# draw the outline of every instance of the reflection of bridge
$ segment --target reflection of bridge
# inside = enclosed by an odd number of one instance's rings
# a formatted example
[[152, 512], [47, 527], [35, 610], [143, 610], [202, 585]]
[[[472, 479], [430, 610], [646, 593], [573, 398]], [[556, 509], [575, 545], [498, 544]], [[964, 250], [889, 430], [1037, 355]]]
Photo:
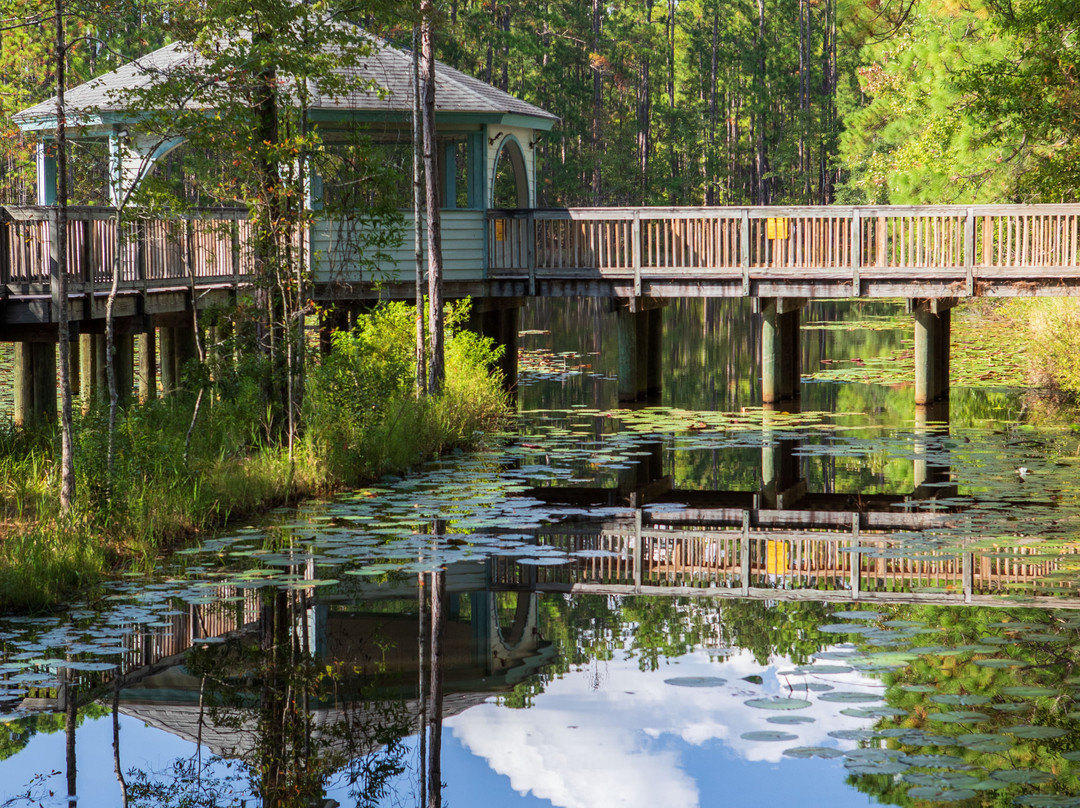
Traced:
[[[1054, 576], [1073, 567], [1080, 555], [1075, 548], [1054, 551], [1005, 538], [994, 548], [967, 549], [969, 538], [948, 539], [948, 532], [962, 527], [963, 514], [725, 509], [638, 511], [634, 520], [571, 524], [543, 530], [540, 543], [576, 555], [569, 563], [528, 569], [527, 577], [515, 559], [491, 558], [493, 587], [497, 589], [620, 595], [640, 594], [844, 601], [915, 602], [942, 604], [968, 603], [1002, 606], [1023, 603], [1060, 608], [1080, 608], [1071, 580]], [[919, 542], [915, 532], [925, 532], [932, 540]]]
[[[657, 439], [641, 445], [634, 462], [619, 470], [616, 485], [611, 487], [545, 486], [529, 489], [528, 496], [547, 502], [574, 505], [626, 505], [637, 508], [650, 504], [671, 504], [694, 509], [741, 508], [746, 510], [762, 508], [787, 509], [798, 508], [804, 511], [909, 511], [921, 501], [954, 497], [958, 488], [952, 480], [950, 452], [942, 440], [948, 436], [948, 403], [940, 402], [932, 406], [918, 409], [911, 437], [912, 476], [910, 491], [902, 494], [841, 493], [810, 490], [804, 460], [806, 446], [800, 434], [783, 428], [783, 423], [766, 410], [763, 414], [758, 484], [755, 490], [727, 491], [691, 489], [675, 489], [673, 477], [664, 473], [664, 443]], [[746, 431], [756, 439], [758, 434]]]

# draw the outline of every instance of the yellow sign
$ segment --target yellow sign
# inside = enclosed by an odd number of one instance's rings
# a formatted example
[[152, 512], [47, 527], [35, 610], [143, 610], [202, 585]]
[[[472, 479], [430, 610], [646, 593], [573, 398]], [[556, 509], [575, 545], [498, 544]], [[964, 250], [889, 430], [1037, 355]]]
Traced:
[[496, 219], [493, 221], [494, 227], [494, 237], [496, 241], [506, 241], [506, 219]]
[[769, 575], [783, 575], [790, 572], [790, 561], [789, 548], [786, 542], [772, 540], [768, 540], [766, 550], [766, 570]]
[[766, 218], [766, 237], [771, 240], [784, 239], [789, 238], [789, 220], [786, 218], [775, 217]]

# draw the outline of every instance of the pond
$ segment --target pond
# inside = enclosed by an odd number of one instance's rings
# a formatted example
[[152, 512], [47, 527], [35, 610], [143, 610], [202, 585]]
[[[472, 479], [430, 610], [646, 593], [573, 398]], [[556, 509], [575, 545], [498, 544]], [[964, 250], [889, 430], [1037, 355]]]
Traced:
[[519, 419], [485, 451], [447, 457], [410, 475], [238, 528], [179, 555], [174, 569], [153, 578], [122, 576], [95, 600], [61, 615], [0, 619], [0, 805], [225, 805], [671, 806], [830, 804], [1080, 806], [1080, 484], [1080, 435], [1022, 388], [1022, 361], [995, 341], [993, 320], [957, 317], [950, 406], [916, 412], [911, 389], [911, 327], [898, 303], [813, 304], [805, 321], [801, 406], [770, 410], [761, 407], [749, 307], [738, 302], [674, 303], [664, 315], [664, 391], [648, 406], [618, 409], [612, 315], [590, 302], [533, 303], [523, 324]]

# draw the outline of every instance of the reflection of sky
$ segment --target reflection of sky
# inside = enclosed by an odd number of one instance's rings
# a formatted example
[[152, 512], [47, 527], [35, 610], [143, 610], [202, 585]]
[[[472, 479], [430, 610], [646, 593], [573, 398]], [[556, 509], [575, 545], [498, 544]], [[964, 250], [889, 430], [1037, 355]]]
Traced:
[[[835, 808], [870, 805], [869, 798], [847, 785], [841, 760], [795, 760], [781, 755], [790, 746], [852, 747], [856, 744], [827, 737], [830, 730], [868, 726], [869, 721], [838, 715], [844, 704], [817, 701], [811, 692], [812, 707], [790, 713], [747, 708], [745, 700], [762, 695], [806, 695], [799, 685], [803, 677], [777, 677], [794, 666], [780, 659], [765, 671], [745, 652], [721, 664], [698, 652], [653, 672], [639, 672], [636, 660], [600, 662], [551, 682], [528, 710], [514, 710], [484, 703], [446, 721], [443, 758], [444, 804], [453, 808], [514, 805], [571, 808], [652, 808], [712, 806], [788, 806], [809, 800]], [[77, 744], [79, 807], [108, 808], [122, 804], [113, 766], [111, 718], [107, 716], [81, 725]], [[22, 752], [0, 763], [0, 805], [26, 790], [35, 772], [56, 772], [34, 792], [40, 799], [49, 788], [58, 795], [43, 805], [66, 805], [64, 732], [34, 737]], [[122, 764], [126, 772], [134, 767], [165, 773], [176, 758], [193, 755], [194, 745], [121, 715]], [[410, 806], [416, 804], [415, 769], [411, 769], [395, 782], [386, 806]], [[876, 682], [853, 673], [810, 678], [845, 689], [881, 691]], [[664, 679], [687, 676], [720, 676], [728, 682], [719, 688], [688, 688], [665, 684]], [[752, 730], [773, 730], [799, 735], [791, 742], [750, 742], [738, 736]], [[767, 717], [795, 714], [816, 718], [815, 723], [788, 726], [768, 723]], [[347, 787], [338, 782], [327, 795], [352, 806]], [[755, 674], [763, 677], [764, 685], [752, 685], [741, 678]]]
[[[68, 806], [66, 774], [65, 733], [59, 732], [34, 736], [21, 752], [0, 762], [0, 806], [24, 806]], [[77, 803], [80, 808], [117, 808], [123, 804], [114, 764], [112, 719], [110, 715], [94, 720], [86, 720], [79, 726], [76, 737]], [[166, 783], [174, 761], [180, 758], [186, 759], [196, 752], [195, 745], [163, 731], [146, 726], [142, 721], [120, 715], [121, 767], [127, 777], [133, 769], [158, 773]], [[29, 792], [31, 800], [17, 799]], [[218, 766], [215, 771], [224, 774], [224, 767]]]
[[[747, 803], [762, 806], [806, 797], [811, 786], [817, 802], [829, 790], [828, 804], [866, 805], [869, 799], [844, 785], [843, 765], [835, 761], [798, 761], [783, 757], [783, 750], [792, 746], [852, 747], [856, 744], [829, 738], [828, 731], [869, 726], [869, 721], [839, 715], [845, 704], [820, 702], [810, 693], [811, 707], [790, 713], [746, 707], [745, 700], [762, 695], [788, 695], [788, 689], [775, 674], [793, 667], [781, 659], [765, 671], [745, 652], [724, 663], [710, 662], [706, 654], [691, 655], [656, 672], [640, 673], [636, 661], [613, 661], [570, 674], [549, 684], [529, 710], [509, 710], [487, 702], [445, 722], [457, 742], [469, 752], [486, 760], [493, 771], [507, 778], [513, 791], [568, 808], [703, 806], [717, 803], [716, 786], [727, 794], [746, 789]], [[729, 681], [719, 688], [688, 688], [665, 684], [664, 680], [679, 676], [719, 676]], [[855, 673], [813, 678], [846, 689], [864, 689], [878, 684]], [[741, 733], [757, 730], [781, 731], [799, 736], [795, 741], [757, 742], [740, 739]], [[771, 716], [796, 714], [816, 718], [814, 724], [778, 725], [765, 721]], [[741, 678], [755, 674], [763, 676], [764, 685], [752, 685]], [[457, 804], [452, 780], [445, 795], [451, 805]], [[801, 676], [786, 679], [798, 688]]]

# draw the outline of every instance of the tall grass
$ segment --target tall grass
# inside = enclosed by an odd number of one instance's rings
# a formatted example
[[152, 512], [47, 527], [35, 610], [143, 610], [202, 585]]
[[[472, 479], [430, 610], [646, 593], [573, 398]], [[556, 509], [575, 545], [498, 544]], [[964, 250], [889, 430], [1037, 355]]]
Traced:
[[[491, 342], [464, 331], [452, 332], [447, 341], [447, 386], [441, 397], [415, 398], [412, 309], [392, 304], [360, 317], [355, 331], [337, 334], [330, 355], [311, 358], [306, 379], [304, 431], [291, 463], [285, 449], [270, 439], [256, 375], [244, 367], [217, 368], [185, 463], [184, 444], [194, 401], [188, 396], [175, 396], [130, 408], [118, 421], [115, 464], [111, 476], [106, 466], [106, 418], [96, 410], [76, 420], [78, 506], [73, 516], [61, 518], [58, 503], [58, 437], [53, 430], [26, 432], [7, 427], [0, 433], [0, 608], [43, 609], [65, 601], [119, 566], [152, 569], [170, 549], [233, 520], [285, 502], [319, 495], [405, 469], [449, 448], [469, 446], [507, 415], [507, 404], [499, 383], [489, 372], [498, 351]], [[465, 312], [458, 310], [449, 322], [460, 322]]]
[[1025, 342], [1032, 365], [1032, 386], [1059, 390], [1074, 398], [1080, 397], [1080, 301], [1072, 298], [1018, 298], [1010, 301], [1003, 309], [1016, 325], [1017, 338]]

